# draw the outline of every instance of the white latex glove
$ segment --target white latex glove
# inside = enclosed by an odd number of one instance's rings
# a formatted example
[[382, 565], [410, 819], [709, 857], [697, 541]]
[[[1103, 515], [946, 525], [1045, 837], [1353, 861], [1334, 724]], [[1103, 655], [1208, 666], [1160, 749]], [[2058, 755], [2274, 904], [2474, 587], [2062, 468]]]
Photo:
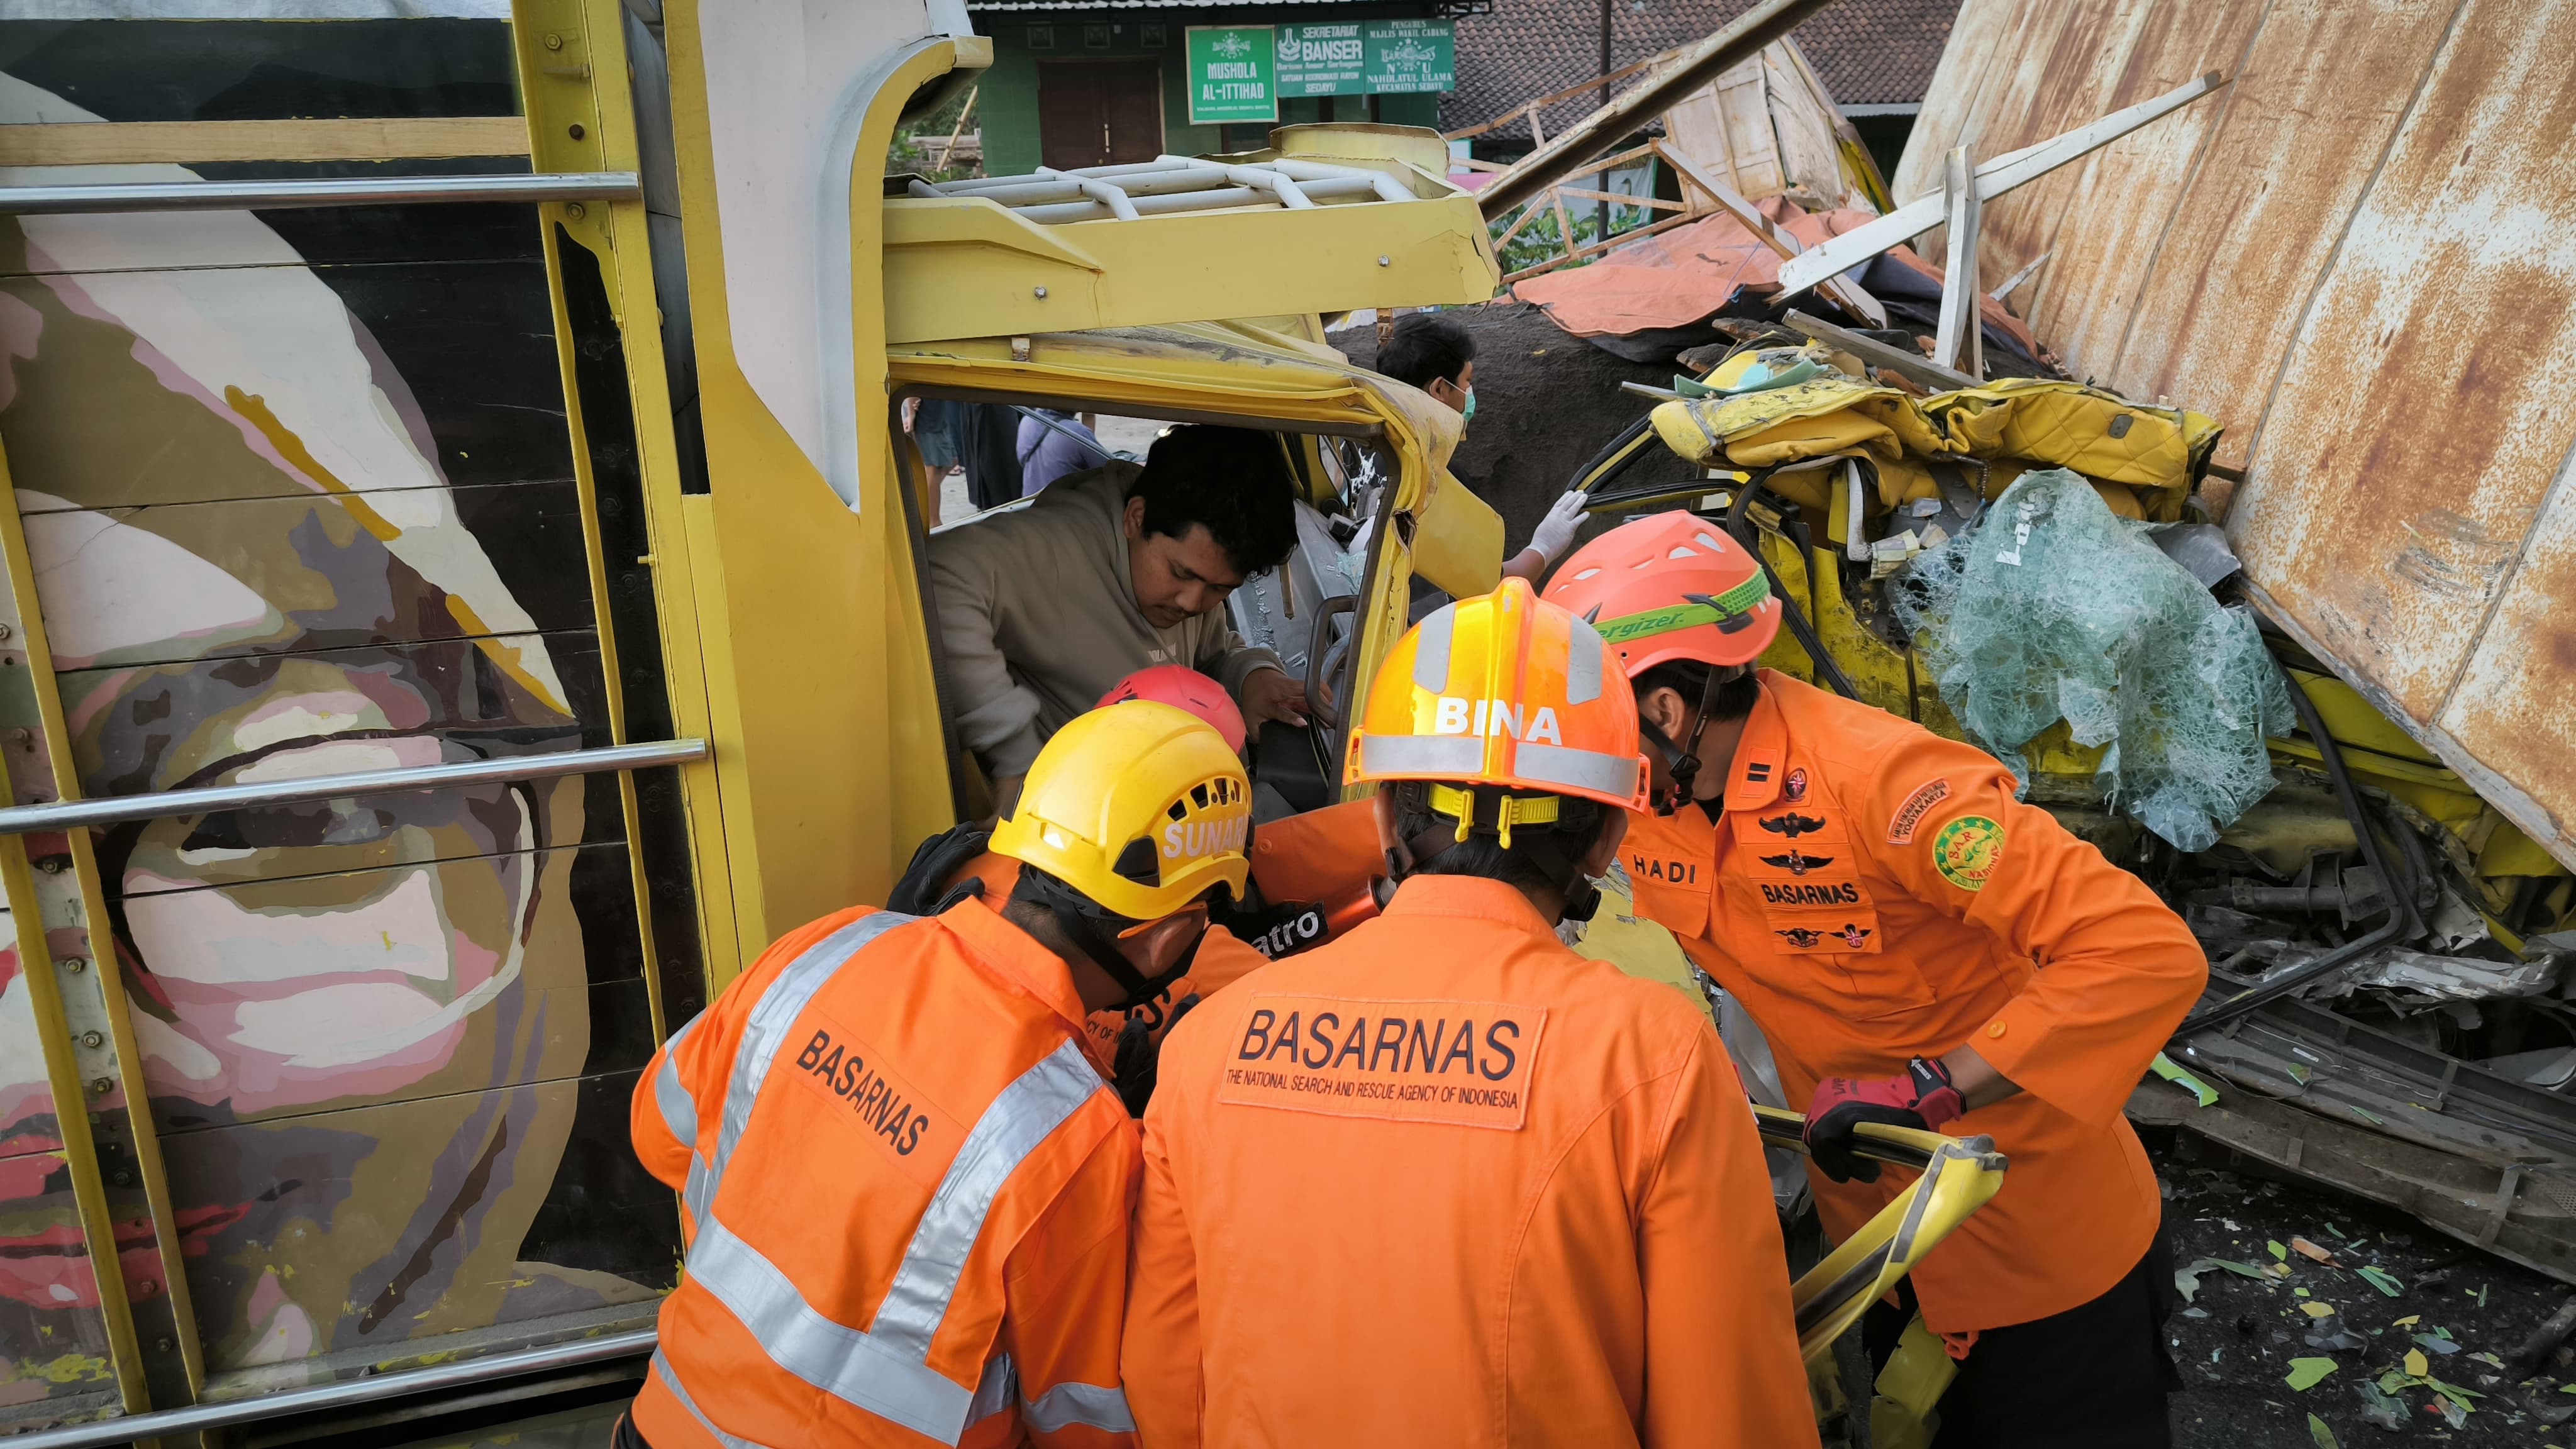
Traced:
[[1579, 490], [1568, 490], [1552, 507], [1534, 529], [1528, 547], [1541, 554], [1550, 566], [1562, 558], [1572, 544], [1586, 517], [1585, 511], [1588, 495]]

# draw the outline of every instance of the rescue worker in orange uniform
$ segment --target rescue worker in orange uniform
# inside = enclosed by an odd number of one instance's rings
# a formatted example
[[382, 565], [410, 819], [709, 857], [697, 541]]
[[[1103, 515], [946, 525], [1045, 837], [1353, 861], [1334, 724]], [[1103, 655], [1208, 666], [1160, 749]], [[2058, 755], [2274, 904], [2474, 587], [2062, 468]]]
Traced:
[[1869, 1121], [1991, 1137], [2011, 1162], [2002, 1191], [1907, 1279], [1905, 1311], [1876, 1308], [1863, 1333], [1877, 1360], [1891, 1352], [1913, 1307], [1962, 1361], [1940, 1408], [1942, 1446], [2086, 1445], [2090, 1449], [2169, 1444], [2164, 1396], [2178, 1385], [2160, 1332], [2172, 1281], [2157, 1179], [2121, 1110], [2131, 1090], [2205, 985], [2206, 959], [2182, 921], [2140, 881], [2016, 796], [2016, 780], [1995, 758], [1897, 717], [1751, 664], [1774, 637], [1780, 610], [1755, 559], [1708, 521], [1673, 511], [1605, 533], [1565, 561], [1545, 597], [1594, 621], [1633, 683], [1654, 759], [1654, 806], [1635, 813], [1621, 854], [1639, 912], [1665, 927], [1763, 1029], [1792, 1102], [1806, 1100], [1815, 1194], [1829, 1234], [1846, 1239], [1898, 1190], [1850, 1151], [1854, 1125]]
[[1250, 788], [1239, 761], [1210, 727], [1171, 707], [1138, 701], [1078, 717], [1046, 743], [993, 843], [1022, 867], [1006, 901], [964, 900], [930, 919], [856, 907], [785, 936], [657, 1054], [635, 1091], [631, 1130], [643, 1165], [682, 1193], [686, 1271], [659, 1315], [660, 1347], [619, 1441], [670, 1449], [712, 1445], [1133, 1444], [1135, 1432], [1116, 1367], [1138, 1159], [1136, 1129], [1082, 1047], [1083, 1018], [1152, 995], [1185, 966], [1204, 933], [1210, 896], [1243, 889]]
[[[1252, 893], [1280, 904], [1221, 903], [1210, 911], [1213, 925], [1188, 971], [1149, 1000], [1091, 1015], [1084, 1024], [1094, 1059], [1109, 1073], [1133, 1115], [1141, 1115], [1155, 1081], [1155, 1050], [1168, 1027], [1205, 997], [1273, 958], [1310, 947], [1376, 910], [1368, 885], [1382, 866], [1365, 806], [1344, 805], [1275, 821], [1256, 835]], [[1010, 895], [1020, 863], [987, 848], [992, 832], [970, 820], [922, 842], [887, 902], [891, 910], [934, 915], [964, 895], [999, 901]], [[1233, 699], [1217, 681], [1185, 666], [1159, 664], [1126, 675], [1101, 698], [1099, 708], [1140, 698], [1181, 708], [1213, 727], [1239, 757], [1246, 741], [1245, 722]]]
[[1708, 1018], [1679, 993], [1575, 955], [1554, 935], [1560, 918], [1588, 916], [1644, 777], [1632, 699], [1592, 628], [1510, 579], [1494, 594], [1441, 607], [1397, 643], [1358, 718], [1344, 780], [1380, 786], [1372, 806], [1382, 842], [1407, 871], [1383, 914], [1333, 942], [1266, 967], [1207, 1000], [1165, 1039], [1161, 1089], [1150, 1106], [1122, 1373], [1144, 1441], [1150, 1446], [1508, 1444], [1796, 1446], [1817, 1441], [1755, 1119]]

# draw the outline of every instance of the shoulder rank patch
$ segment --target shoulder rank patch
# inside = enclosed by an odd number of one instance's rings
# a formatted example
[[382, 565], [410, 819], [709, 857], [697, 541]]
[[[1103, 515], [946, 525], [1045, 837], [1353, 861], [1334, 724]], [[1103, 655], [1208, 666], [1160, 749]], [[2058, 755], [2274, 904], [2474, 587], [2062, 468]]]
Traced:
[[1918, 788], [1902, 802], [1891, 819], [1886, 836], [1887, 842], [1896, 845], [1910, 844], [1922, 819], [1933, 806], [1950, 795], [1950, 788], [1946, 779], [1935, 779]]
[[1768, 781], [1772, 767], [1769, 762], [1755, 761], [1748, 764], [1745, 770], [1745, 779], [1751, 783], [1763, 783]]
[[1936, 870], [1953, 885], [1970, 892], [1981, 890], [1998, 865], [2004, 845], [2004, 832], [1998, 823], [1984, 816], [1961, 816], [1944, 825], [1931, 845]]

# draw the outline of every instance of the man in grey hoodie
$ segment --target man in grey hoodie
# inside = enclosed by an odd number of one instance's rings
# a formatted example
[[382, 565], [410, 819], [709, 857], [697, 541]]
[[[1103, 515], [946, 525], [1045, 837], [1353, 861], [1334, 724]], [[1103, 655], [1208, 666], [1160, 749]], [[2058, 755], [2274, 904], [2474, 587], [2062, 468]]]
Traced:
[[1024, 508], [950, 530], [930, 540], [929, 559], [949, 680], [964, 739], [993, 783], [996, 808], [1006, 812], [1043, 741], [1130, 672], [1155, 664], [1183, 664], [1219, 680], [1238, 699], [1251, 729], [1271, 719], [1304, 724], [1302, 684], [1288, 677], [1274, 652], [1245, 645], [1222, 613], [1226, 598], [1247, 576], [1281, 564], [1295, 543], [1294, 482], [1279, 439], [1272, 433], [1216, 426], [1181, 426], [1156, 441], [1143, 467], [1120, 461], [1058, 480]]

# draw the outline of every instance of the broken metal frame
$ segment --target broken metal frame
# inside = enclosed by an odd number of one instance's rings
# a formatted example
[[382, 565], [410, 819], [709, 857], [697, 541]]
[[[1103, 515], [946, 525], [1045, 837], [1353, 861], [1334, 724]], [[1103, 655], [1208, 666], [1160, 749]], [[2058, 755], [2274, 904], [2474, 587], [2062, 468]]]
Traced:
[[[2114, 113], [2039, 144], [1996, 157], [1975, 169], [1975, 193], [1980, 205], [2052, 171], [2215, 90], [2226, 81], [2215, 70], [2161, 96]], [[1863, 263], [1943, 223], [1949, 210], [1948, 196], [1936, 193], [1903, 206], [1878, 220], [1840, 235], [1782, 267], [1779, 294], [1783, 300]]]
[[2166, 1082], [2147, 1080], [2133, 1093], [2127, 1111], [2134, 1122], [2184, 1127], [2266, 1164], [2408, 1213], [2449, 1236], [2567, 1282], [2576, 1278], [2576, 1102], [2301, 1001], [2277, 1001], [2222, 1027], [2177, 1039], [2176, 1060], [2230, 1089], [2217, 1105], [2204, 1107]]

